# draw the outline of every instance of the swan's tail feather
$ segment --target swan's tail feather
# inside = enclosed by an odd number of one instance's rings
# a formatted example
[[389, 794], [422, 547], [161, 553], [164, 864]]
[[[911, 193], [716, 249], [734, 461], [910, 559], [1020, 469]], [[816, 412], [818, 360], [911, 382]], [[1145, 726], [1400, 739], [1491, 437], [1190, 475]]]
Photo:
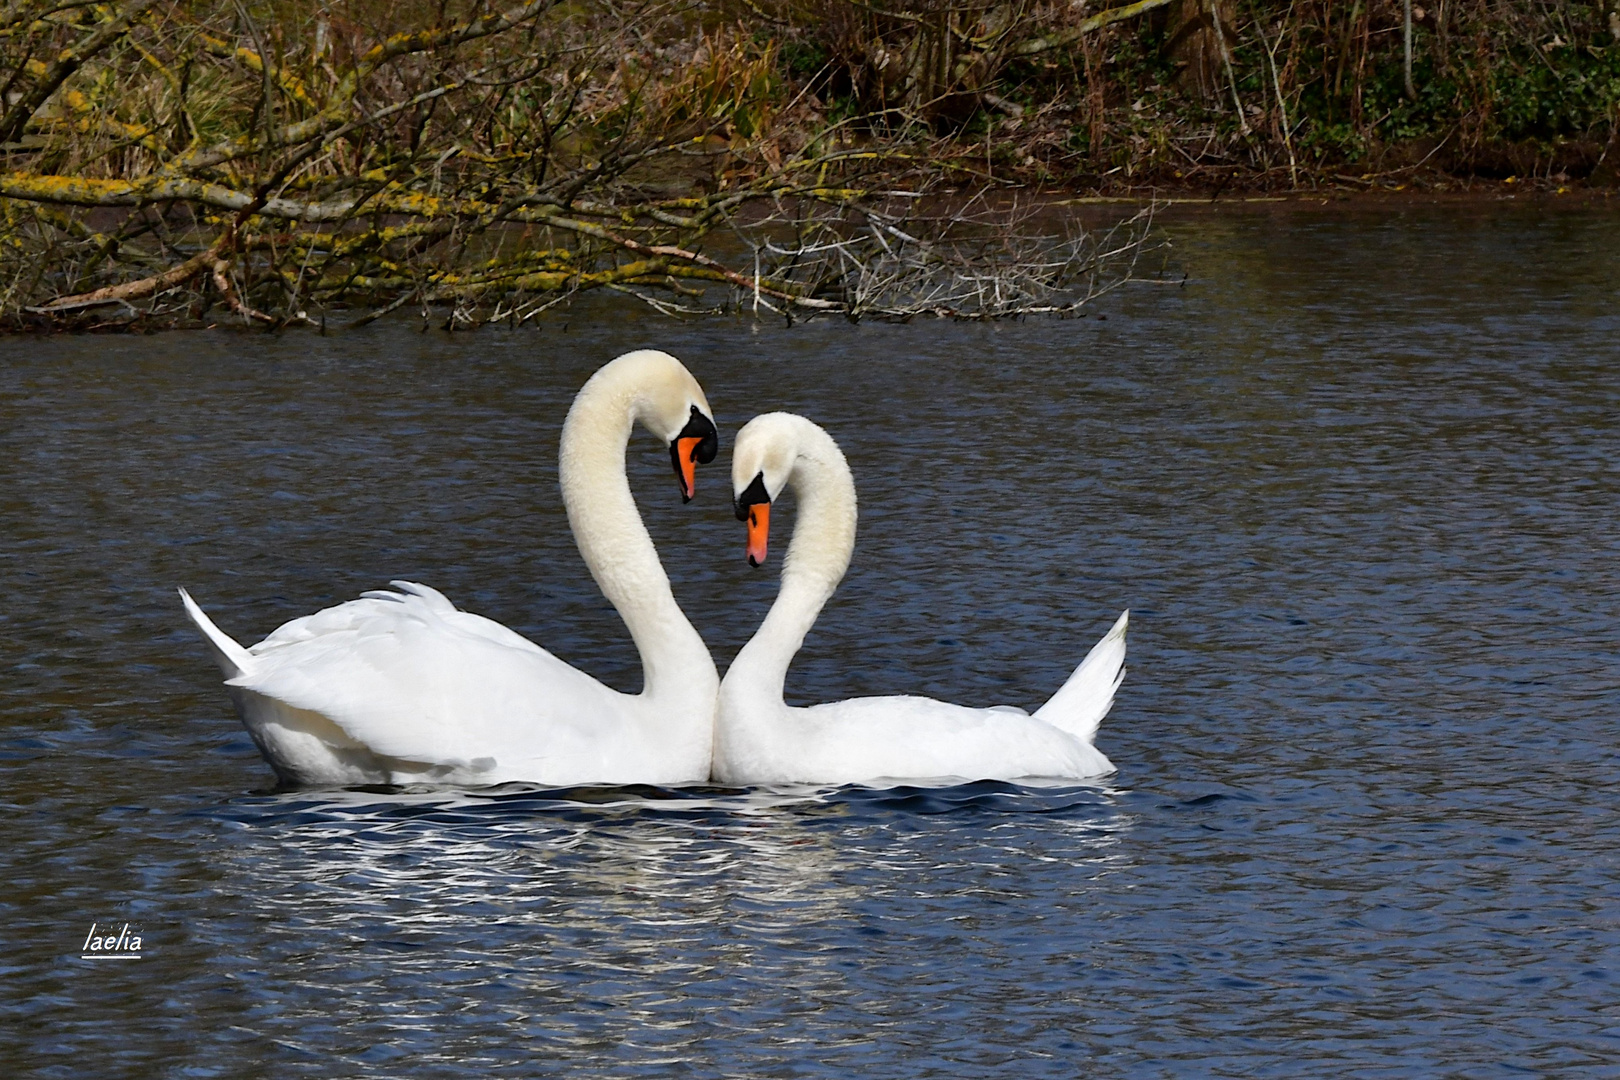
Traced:
[[452, 614], [458, 610], [452, 602], [439, 591], [431, 587], [418, 583], [397, 579], [390, 582], [391, 586], [405, 593], [425, 600], [432, 609], [440, 614]]
[[183, 587], [178, 590], [188, 615], [202, 634], [212, 656], [227, 680], [237, 678], [250, 670], [254, 661], [248, 650], [218, 628], [195, 602]]
[[1092, 649], [1066, 682], [1033, 716], [1056, 726], [1088, 743], [1092, 741], [1099, 726], [1111, 708], [1115, 694], [1125, 675], [1126, 635], [1129, 613], [1127, 609]]

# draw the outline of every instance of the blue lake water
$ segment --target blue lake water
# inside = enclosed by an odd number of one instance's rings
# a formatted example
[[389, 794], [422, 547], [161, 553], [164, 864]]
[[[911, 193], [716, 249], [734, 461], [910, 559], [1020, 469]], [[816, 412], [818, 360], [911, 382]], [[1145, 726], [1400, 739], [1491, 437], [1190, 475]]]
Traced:
[[[1137, 285], [1099, 301], [1091, 318], [994, 326], [687, 323], [593, 301], [539, 327], [450, 336], [406, 322], [343, 335], [225, 333], [0, 340], [0, 927], [0, 1069], [5, 1075], [771, 1077], [1507, 1076], [1620, 1074], [1620, 213], [1479, 205], [1174, 212], [1164, 222], [1185, 287]], [[729, 438], [753, 413], [786, 407], [818, 419], [846, 448], [862, 499], [854, 567], [789, 676], [790, 701], [914, 691], [979, 705], [1041, 703], [1122, 609], [1131, 608], [1129, 675], [1097, 740], [1120, 771], [1091, 786], [977, 784], [948, 789], [275, 791], [175, 598], [182, 583], [240, 640], [399, 576], [426, 582], [627, 691], [640, 680], [632, 647], [579, 563], [555, 492], [556, 437], [573, 390], [605, 359], [649, 344], [676, 353], [704, 381], [722, 429], [722, 455], [683, 508], [655, 440], [632, 442], [632, 482], [681, 600], [724, 668], [774, 596], [776, 565], [751, 572], [729, 504]], [[92, 922], [140, 932], [143, 959], [120, 964], [79, 959]]]

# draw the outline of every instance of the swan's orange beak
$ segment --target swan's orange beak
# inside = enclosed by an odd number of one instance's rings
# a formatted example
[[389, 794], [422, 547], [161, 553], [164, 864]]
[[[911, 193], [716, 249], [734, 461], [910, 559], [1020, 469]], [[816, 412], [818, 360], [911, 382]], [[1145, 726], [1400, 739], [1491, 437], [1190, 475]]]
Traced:
[[698, 449], [704, 440], [700, 437], [679, 437], [675, 444], [675, 462], [678, 479], [681, 487], [683, 501], [689, 501], [695, 496], [695, 473], [698, 460]]
[[751, 567], [757, 568], [765, 562], [767, 554], [769, 530], [770, 502], [762, 502], [747, 506], [747, 558]]

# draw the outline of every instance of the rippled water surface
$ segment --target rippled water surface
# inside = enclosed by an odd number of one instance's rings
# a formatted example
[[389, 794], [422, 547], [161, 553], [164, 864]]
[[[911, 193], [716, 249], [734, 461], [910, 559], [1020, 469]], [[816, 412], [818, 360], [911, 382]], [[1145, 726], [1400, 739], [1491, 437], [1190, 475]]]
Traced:
[[[0, 927], [0, 1071], [7, 1075], [566, 1076], [1392, 1076], [1595, 1075], [1620, 1069], [1620, 616], [1620, 215], [1478, 207], [1183, 215], [1168, 222], [1186, 287], [1140, 286], [1102, 301], [1100, 318], [1003, 326], [675, 323], [609, 305], [581, 307], [542, 328], [450, 337], [405, 323], [337, 336], [239, 334], [0, 341]], [[677, 353], [705, 381], [726, 441], [752, 413], [787, 407], [819, 419], [845, 446], [862, 496], [861, 536], [851, 573], [793, 669], [791, 699], [916, 690], [974, 704], [1039, 704], [1122, 608], [1132, 609], [1129, 676], [1098, 740], [1120, 771], [1095, 786], [968, 785], [949, 789], [275, 792], [173, 594], [184, 583], [241, 640], [398, 576], [427, 582], [626, 690], [640, 680], [634, 652], [580, 565], [555, 494], [556, 437], [572, 391], [606, 358], [649, 343]], [[723, 455], [682, 508], [660, 445], [632, 443], [633, 483], [679, 595], [723, 667], [775, 594], [775, 571], [748, 571]], [[78, 958], [92, 922], [141, 933], [144, 959], [119, 964]]]

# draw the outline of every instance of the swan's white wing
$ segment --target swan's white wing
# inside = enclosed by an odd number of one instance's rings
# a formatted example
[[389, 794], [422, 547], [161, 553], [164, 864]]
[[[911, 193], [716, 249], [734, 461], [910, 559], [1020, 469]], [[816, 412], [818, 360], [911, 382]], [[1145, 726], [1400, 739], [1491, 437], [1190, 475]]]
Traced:
[[426, 765], [463, 767], [477, 773], [508, 775], [526, 769], [537, 777], [558, 772], [592, 774], [593, 762], [621, 744], [628, 699], [498, 623], [457, 609], [438, 592], [413, 583], [395, 582], [401, 593], [377, 592], [287, 623], [249, 650], [253, 666], [228, 684], [325, 717], [372, 754]]
[[1011, 779], [1038, 776], [1080, 777], [1106, 774], [1113, 768], [1107, 758], [1086, 743], [1046, 723], [1009, 708], [976, 709], [916, 696], [857, 698], [789, 711], [788, 723], [799, 729], [800, 753], [818, 781], [851, 782], [881, 778], [912, 778]]

